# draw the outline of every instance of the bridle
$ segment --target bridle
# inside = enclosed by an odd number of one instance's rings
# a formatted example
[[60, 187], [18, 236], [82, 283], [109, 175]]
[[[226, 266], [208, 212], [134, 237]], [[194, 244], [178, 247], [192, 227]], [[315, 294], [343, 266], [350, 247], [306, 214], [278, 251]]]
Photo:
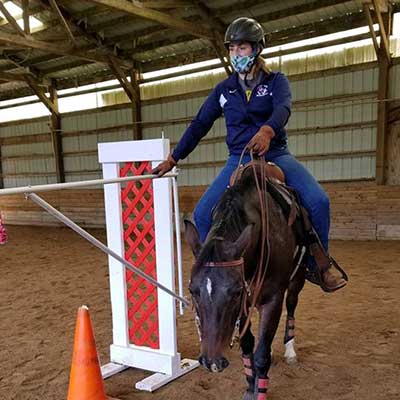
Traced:
[[[250, 296], [250, 287], [247, 282], [245, 278], [244, 267], [244, 260], [242, 256], [238, 259], [230, 261], [208, 262], [204, 263], [202, 267], [221, 268], [240, 268], [241, 272], [242, 280], [242, 285], [241, 304], [239, 314], [236, 320], [234, 329], [230, 344], [231, 347], [233, 347], [234, 342], [240, 338], [240, 324], [242, 315], [246, 313], [246, 300], [247, 296]], [[200, 319], [198, 316], [196, 308], [194, 309], [195, 315], [195, 321], [197, 329], [200, 343], [201, 341], [201, 326]], [[193, 301], [194, 305], [197, 302]]]

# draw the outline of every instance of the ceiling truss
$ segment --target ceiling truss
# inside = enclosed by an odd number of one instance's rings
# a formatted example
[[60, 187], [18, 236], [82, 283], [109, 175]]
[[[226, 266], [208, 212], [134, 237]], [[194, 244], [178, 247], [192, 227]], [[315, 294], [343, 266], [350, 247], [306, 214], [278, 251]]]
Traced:
[[[4, 0], [0, 0], [0, 10], [5, 17], [0, 23], [0, 100], [45, 91], [52, 79], [57, 89], [109, 79], [116, 77], [131, 100], [138, 101], [137, 90], [131, 85], [129, 76], [135, 71], [139, 73], [218, 57], [227, 73], [231, 73], [223, 43], [223, 37], [229, 15], [241, 11], [247, 16], [249, 8], [254, 8], [255, 18], [265, 24], [282, 20], [282, 28], [267, 34], [269, 46], [279, 45], [369, 24], [379, 23], [379, 32], [386, 55], [390, 57], [387, 35], [382, 18], [385, 0], [373, 0], [360, 11], [345, 12], [320, 20], [319, 13], [342, 7], [346, 8], [356, 1], [344, 0], [329, 0], [311, 1], [291, 6], [289, 1], [286, 8], [266, 7], [276, 3], [271, 0], [234, 0], [231, 5], [218, 7], [208, 1], [164, 0], [145, 1], [129, 0], [70, 0], [14, 0], [22, 9], [20, 18], [24, 20], [23, 29], [4, 6]], [[313, 22], [288, 26], [284, 24], [285, 20], [307, 14], [315, 17]], [[29, 16], [34, 16], [46, 26], [36, 32], [29, 24]], [[5, 82], [15, 82], [16, 90], [1, 90]], [[399, 1], [393, 7], [393, 11], [400, 11]], [[378, 45], [375, 33], [371, 32], [372, 40]], [[173, 45], [173, 51], [167, 51]]]

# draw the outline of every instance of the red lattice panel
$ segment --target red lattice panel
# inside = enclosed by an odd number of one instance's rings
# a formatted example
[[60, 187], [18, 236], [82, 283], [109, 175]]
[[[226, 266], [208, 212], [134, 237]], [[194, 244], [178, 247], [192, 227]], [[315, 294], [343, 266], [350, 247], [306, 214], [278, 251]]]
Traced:
[[[125, 259], [131, 262], [147, 274], [157, 280], [156, 265], [153, 193], [152, 182], [149, 178], [145, 180], [128, 182], [121, 191], [122, 211], [122, 218], [124, 229]], [[126, 271], [129, 330], [130, 343], [139, 346], [147, 346], [153, 349], [159, 349], [158, 299], [156, 287], [127, 269]], [[140, 163], [127, 163], [121, 165], [120, 172], [121, 177], [151, 173], [151, 162], [142, 162]]]

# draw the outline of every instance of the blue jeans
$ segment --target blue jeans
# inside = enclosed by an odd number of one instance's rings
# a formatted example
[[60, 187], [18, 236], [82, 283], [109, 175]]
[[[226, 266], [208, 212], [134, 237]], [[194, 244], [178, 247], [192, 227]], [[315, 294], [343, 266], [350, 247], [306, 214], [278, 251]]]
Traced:
[[[321, 186], [306, 168], [287, 151], [276, 151], [274, 152], [268, 152], [265, 159], [274, 162], [282, 169], [285, 174], [287, 185], [293, 188], [297, 191], [302, 206], [308, 211], [312, 224], [327, 252], [330, 223], [330, 203], [329, 198]], [[229, 180], [233, 172], [237, 167], [240, 159], [240, 155], [230, 155], [225, 165], [219, 174], [203, 195], [196, 206], [193, 215], [195, 223], [200, 235], [200, 239], [204, 242], [211, 226], [212, 218], [212, 210], [222, 196], [229, 184]], [[246, 154], [242, 159], [242, 163], [246, 163], [250, 161], [250, 156]], [[310, 260], [309, 264], [314, 264], [314, 262]], [[309, 265], [313, 270], [314, 265]]]

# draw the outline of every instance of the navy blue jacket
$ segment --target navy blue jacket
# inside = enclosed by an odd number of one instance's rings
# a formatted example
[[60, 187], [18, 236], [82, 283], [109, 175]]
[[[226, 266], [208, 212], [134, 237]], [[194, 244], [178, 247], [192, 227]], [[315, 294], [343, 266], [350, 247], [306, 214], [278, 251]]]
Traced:
[[240, 154], [245, 146], [263, 125], [268, 125], [273, 128], [275, 135], [270, 144], [270, 151], [287, 149], [287, 133], [284, 127], [288, 120], [291, 110], [291, 93], [289, 83], [285, 75], [279, 72], [273, 72], [264, 75], [260, 82], [253, 90], [249, 101], [247, 101], [246, 96], [238, 80], [238, 74], [235, 73], [217, 85], [203, 104], [198, 113], [184, 133], [174, 150], [172, 156], [177, 161], [185, 158], [192, 152], [199, 142], [210, 130], [215, 120], [224, 113], [227, 128], [226, 141], [230, 154]]

